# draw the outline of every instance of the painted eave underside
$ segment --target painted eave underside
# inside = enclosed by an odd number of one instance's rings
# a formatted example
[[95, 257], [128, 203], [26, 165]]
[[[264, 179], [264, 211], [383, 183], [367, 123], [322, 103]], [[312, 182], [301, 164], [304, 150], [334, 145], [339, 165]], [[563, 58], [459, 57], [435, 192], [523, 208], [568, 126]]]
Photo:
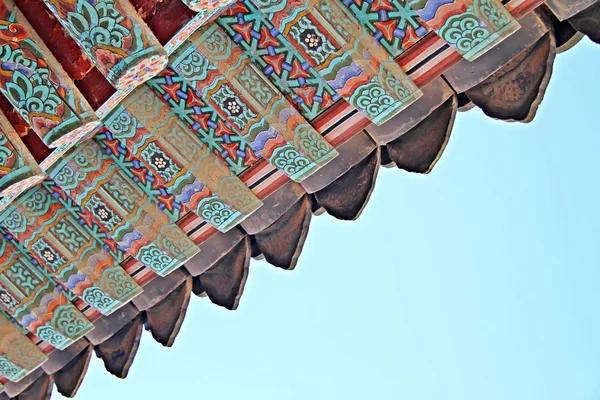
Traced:
[[[166, 347], [172, 346], [182, 325], [192, 294], [200, 298], [192, 301], [208, 301], [230, 310], [237, 309], [253, 259], [264, 259], [276, 268], [294, 270], [308, 234], [312, 216], [324, 213], [341, 220], [356, 220], [366, 205], [374, 188], [379, 167], [395, 168], [426, 175], [434, 168], [449, 141], [456, 113], [478, 107], [489, 117], [506, 121], [531, 122], [547, 88], [556, 54], [570, 49], [585, 35], [600, 44], [600, 3], [588, 0], [579, 10], [572, 5], [578, 1], [561, 0], [533, 1], [513, 0], [504, 3], [522, 27], [508, 40], [502, 42], [473, 61], [464, 60], [435, 36], [430, 35], [395, 59], [423, 93], [422, 97], [383, 125], [372, 124], [346, 103], [339, 102], [311, 123], [340, 154], [299, 184], [276, 171], [266, 175], [261, 171], [270, 169], [267, 163], [259, 162], [241, 175], [263, 204], [238, 225], [224, 233], [203, 228], [193, 217], [183, 218], [179, 225], [200, 246], [200, 252], [180, 267], [164, 277], [153, 275], [142, 283], [142, 293], [110, 315], [92, 317], [94, 329], [65, 349], [50, 352], [45, 363], [17, 382], [7, 382], [0, 399], [49, 399], [54, 388], [66, 397], [73, 397], [82, 383], [94, 353], [108, 372], [122, 379], [127, 376], [143, 336], [149, 341], [149, 336]], [[43, 40], [55, 42], [50, 48], [95, 110], [116, 93], [112, 87], [101, 85], [98, 71], [63, 32], [61, 26], [49, 13], [48, 18], [35, 27]], [[179, 0], [148, 1], [134, 0], [133, 6], [163, 44], [194, 16]], [[16, 130], [40, 162], [51, 153], [3, 98], [0, 106]], [[27, 16], [36, 12], [35, 7], [26, 8], [35, 1], [23, 0], [16, 2]], [[124, 263], [125, 270], [135, 269], [136, 260], [130, 259]], [[179, 17], [162, 24], [167, 15]]]

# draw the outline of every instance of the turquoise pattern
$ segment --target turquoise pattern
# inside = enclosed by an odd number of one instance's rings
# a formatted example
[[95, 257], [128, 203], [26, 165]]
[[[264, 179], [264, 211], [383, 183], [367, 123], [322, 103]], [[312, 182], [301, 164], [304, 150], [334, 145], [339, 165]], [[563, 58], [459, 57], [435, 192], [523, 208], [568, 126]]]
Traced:
[[170, 57], [126, 0], [43, 0], [102, 73], [119, 91], [95, 115], [12, 2], [7, 0], [0, 5], [4, 25], [0, 23], [0, 60], [4, 73], [0, 79], [0, 89], [48, 146], [58, 147], [39, 167], [12, 129], [0, 117], [0, 338], [0, 383], [22, 378], [47, 360], [43, 352], [65, 348], [88, 333], [98, 315], [108, 315], [134, 299], [155, 275], [166, 276], [199, 252], [198, 244], [218, 230], [227, 232], [262, 206], [261, 198], [287, 179], [302, 182], [339, 154], [321, 133], [333, 130], [335, 143], [340, 144], [352, 133], [343, 131], [354, 119], [336, 125], [329, 115], [310, 123], [337, 102], [345, 113], [352, 106], [374, 123], [383, 124], [421, 96], [419, 89], [393, 59], [430, 31], [436, 32], [467, 59], [472, 59], [512, 33], [519, 26], [498, 0], [383, 0], [375, 2], [326, 0], [263, 0], [234, 2], [218, 0], [184, 0], [200, 12], [168, 44]]
[[106, 77], [109, 82], [118, 89], [124, 89], [137, 86], [158, 73], [166, 66], [167, 58], [166, 51], [137, 15], [129, 3], [121, 0], [43, 0], [66, 30], [98, 68]]

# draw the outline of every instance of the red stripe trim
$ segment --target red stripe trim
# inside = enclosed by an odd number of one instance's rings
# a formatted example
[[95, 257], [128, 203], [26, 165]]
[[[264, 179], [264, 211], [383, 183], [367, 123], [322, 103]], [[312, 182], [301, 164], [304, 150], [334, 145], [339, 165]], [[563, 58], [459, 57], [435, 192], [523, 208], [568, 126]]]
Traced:
[[[410, 75], [417, 86], [423, 87], [437, 77], [459, 62], [462, 58], [457, 52], [449, 48]], [[405, 70], [410, 69], [444, 45], [444, 41], [431, 32], [395, 60]], [[326, 137], [333, 146], [338, 147], [346, 141], [368, 126], [370, 122], [367, 118], [358, 113], [334, 128]], [[336, 125], [342, 117], [350, 113], [353, 109], [346, 101], [340, 100], [325, 112], [312, 121], [312, 125], [321, 134]], [[290, 180], [279, 171], [252, 190], [259, 198], [263, 199]], [[504, 6], [515, 18], [521, 18], [542, 4], [544, 0], [512, 0]], [[274, 169], [266, 160], [262, 159], [238, 177], [248, 185], [259, 180]], [[202, 223], [202, 219], [193, 213], [189, 213], [178, 221], [178, 224], [187, 234]], [[189, 237], [199, 246], [218, 231], [214, 228], [207, 225]], [[146, 268], [135, 277], [136, 282], [145, 285], [157, 276], [150, 269]], [[121, 265], [127, 270], [135, 271], [143, 265], [137, 261], [129, 257]], [[92, 323], [103, 315], [90, 306], [84, 314]], [[82, 311], [88, 306], [79, 298], [72, 302]], [[37, 346], [41, 348], [47, 348], [43, 341]], [[7, 380], [0, 378], [0, 383], [6, 384]], [[52, 346], [46, 345], [51, 348], [49, 352], [53, 350]]]

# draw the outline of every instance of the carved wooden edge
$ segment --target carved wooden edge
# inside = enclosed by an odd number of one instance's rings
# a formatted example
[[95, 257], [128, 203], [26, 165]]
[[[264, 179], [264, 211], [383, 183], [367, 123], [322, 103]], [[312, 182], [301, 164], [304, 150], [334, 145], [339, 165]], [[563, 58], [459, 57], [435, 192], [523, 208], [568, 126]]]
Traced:
[[598, 0], [545, 0], [545, 6], [554, 14], [555, 14], [560, 21], [564, 21], [589, 8], [595, 4], [597, 4]]
[[116, 334], [109, 339], [95, 347], [96, 355], [103, 360], [106, 370], [113, 375], [122, 378], [126, 377], [133, 362], [138, 349], [141, 338], [143, 323], [142, 315], [139, 314], [127, 324]]
[[200, 252], [190, 259], [185, 264], [185, 268], [192, 276], [196, 277], [206, 271], [210, 268], [223, 257], [229, 253], [246, 235], [240, 228], [234, 228], [225, 233], [218, 232], [199, 245]]
[[430, 114], [420, 123], [410, 131], [402, 136], [386, 145], [388, 154], [398, 167], [407, 171], [427, 174], [432, 170], [440, 158], [448, 143], [455, 119], [458, 107], [458, 101], [457, 96], [452, 96], [439, 107]]
[[[251, 246], [251, 255], [252, 259], [257, 260], [264, 260], [264, 256], [259, 249], [255, 239], [254, 236], [250, 236]], [[315, 207], [313, 207], [313, 214], [315, 214]], [[326, 210], [322, 209], [322, 213], [326, 212], [324, 211]]]
[[17, 400], [50, 400], [52, 393], [54, 385], [54, 380], [52, 376], [44, 373], [38, 378], [29, 386], [17, 396]]
[[600, 44], [600, 2], [597, 2], [589, 7], [569, 18], [568, 21], [573, 27], [573, 28], [589, 37], [594, 42]]
[[547, 12], [552, 24], [554, 36], [555, 36], [557, 53], [558, 54], [568, 51], [573, 47], [584, 37], [583, 33], [579, 32], [570, 24], [568, 20], [560, 21], [548, 8]]
[[48, 361], [42, 365], [43, 370], [48, 374], [53, 374], [60, 370], [68, 364], [82, 352], [90, 346], [90, 343], [85, 337], [80, 339], [63, 350], [55, 350], [48, 355]]
[[402, 112], [394, 117], [384, 124], [379, 126], [372, 124], [365, 128], [366, 133], [368, 133], [378, 145], [384, 145], [394, 140], [409, 131], [417, 125], [455, 93], [442, 76], [440, 76], [421, 89], [423, 94], [420, 98], [410, 105]]
[[535, 116], [538, 108], [542, 101], [552, 74], [553, 66], [556, 54], [556, 48], [554, 34], [550, 30], [534, 44], [530, 46], [500, 69], [478, 85], [466, 91], [467, 96], [487, 115], [493, 118], [513, 122], [531, 122]]
[[[345, 175], [344, 175], [337, 179], [341, 179], [344, 178]], [[373, 155], [373, 151], [371, 154], [371, 155], [367, 156], [369, 157]], [[436, 162], [437, 160], [438, 158], [439, 160], [439, 155], [437, 158], [436, 156]], [[387, 153], [387, 149], [385, 149], [386, 154]], [[547, 80], [549, 81], [549, 76]], [[324, 190], [328, 189], [327, 188], [323, 189]], [[447, 143], [447, 139], [446, 141], [445, 143]], [[439, 153], [441, 154], [441, 150]], [[433, 163], [434, 165], [435, 163], [435, 162]], [[547, 86], [547, 81], [546, 84]], [[429, 170], [431, 169], [430, 167]], [[445, 148], [445, 144], [444, 145]], [[363, 161], [365, 161], [364, 159]], [[448, 133], [449, 135], [449, 132]]]
[[348, 140], [343, 143], [336, 148], [339, 155], [325, 166], [303, 181], [301, 184], [305, 191], [310, 194], [314, 193], [325, 188], [330, 184], [341, 176], [372, 152], [377, 146], [373, 139], [365, 131], [361, 130]]
[[14, 398], [18, 395], [26, 391], [36, 383], [38, 379], [44, 379], [48, 376], [40, 367], [26, 376], [18, 382], [8, 382], [5, 386], [5, 394], [9, 396], [10, 398]]
[[550, 30], [550, 25], [547, 21], [547, 16], [545, 12], [537, 10], [524, 16], [519, 21], [521, 28], [508, 39], [503, 41], [495, 47], [470, 63], [464, 59], [443, 73], [443, 76], [456, 93], [463, 93], [483, 82], [528, 48], [535, 43], [545, 34]]
[[[361, 163], [368, 159], [367, 158], [372, 157], [375, 152], [372, 152], [369, 156], [361, 162]], [[347, 173], [338, 178], [338, 180], [344, 179], [343, 178], [349, 173]], [[439, 157], [438, 155], [433, 163], [434, 165], [436, 160], [440, 158]], [[324, 191], [329, 188], [327, 187], [321, 190], [323, 190]], [[445, 143], [447, 143], [447, 138], [443, 146], [444, 147], [445, 147]], [[386, 154], [387, 154], [387, 147], [385, 150]], [[351, 169], [356, 167], [356, 164], [355, 167], [351, 167]], [[305, 238], [307, 236], [304, 236], [304, 240]], [[438, 153], [441, 154], [441, 151]], [[380, 157], [382, 157], [381, 155], [380, 153]], [[335, 182], [332, 183], [332, 184], [333, 185]], [[431, 170], [431, 168], [428, 169]], [[197, 281], [200, 282], [200, 280]], [[549, 76], [548, 79], [549, 81]], [[547, 81], [546, 84], [547, 86]], [[449, 131], [448, 134], [449, 136]], [[264, 245], [264, 240], [263, 243]], [[168, 294], [167, 297], [169, 296]], [[239, 301], [239, 296], [238, 299]], [[245, 240], [247, 240], [246, 238]], [[73, 361], [75, 361], [74, 359]], [[442, 149], [443, 151], [443, 148]], [[237, 305], [236, 306], [237, 308]]]
[[194, 284], [193, 289], [195, 294], [201, 294], [205, 293], [213, 303], [230, 310], [235, 310], [238, 306], [247, 280], [251, 255], [250, 237], [244, 236], [225, 256], [220, 259], [209, 269], [194, 279]]
[[192, 293], [197, 296], [203, 298], [207, 297], [208, 296], [205, 289], [204, 288], [198, 277], [193, 277]]
[[314, 198], [315, 202], [321, 206], [331, 215], [338, 219], [345, 220], [354, 220], [359, 217], [369, 200], [375, 185], [378, 172], [381, 161], [381, 152], [378, 146], [372, 153], [327, 187], [315, 193]]
[[584, 34], [580, 32], [576, 32], [569, 40], [563, 42], [563, 44], [559, 47], [557, 47], [557, 54], [560, 54], [565, 52], [571, 49], [576, 45], [583, 39], [585, 35]]
[[[380, 153], [380, 165], [385, 168], [396, 168], [396, 164], [394, 162], [390, 157], [388, 153], [387, 148], [386, 146], [381, 146], [379, 147]], [[318, 202], [317, 205], [318, 207]]]
[[257, 247], [264, 256], [267, 262], [279, 268], [290, 270], [294, 269], [302, 249], [307, 236], [312, 214], [312, 202], [309, 195], [305, 195], [297, 202], [283, 215], [274, 223], [259, 233], [254, 236]]
[[158, 276], [143, 287], [143, 292], [132, 300], [133, 305], [140, 311], [144, 311], [152, 307], [157, 304], [165, 298], [174, 290], [187, 279], [188, 273], [184, 268], [180, 268], [163, 277]]
[[133, 304], [128, 303], [108, 316], [104, 316], [94, 322], [95, 328], [90, 332], [85, 337], [94, 345], [98, 345], [105, 342], [113, 336], [141, 312]]
[[461, 112], [465, 112], [470, 110], [476, 107], [474, 103], [468, 97], [465, 93], [459, 93], [458, 95], [457, 93], [458, 105], [458, 111]]
[[146, 323], [149, 328], [154, 339], [165, 347], [171, 347], [175, 339], [179, 332], [186, 314], [187, 308], [189, 304], [192, 288], [192, 276], [187, 276], [185, 281], [157, 304], [145, 311]]
[[66, 397], [71, 398], [75, 396], [80, 387], [87, 372], [93, 353], [93, 346], [90, 344], [64, 367], [59, 371], [54, 374], [54, 382], [59, 393]]
[[301, 185], [292, 181], [289, 181], [277, 189], [267, 197], [263, 199], [263, 206], [261, 207], [241, 223], [241, 227], [250, 235], [260, 232], [280, 218], [283, 214], [305, 194], [305, 191]]

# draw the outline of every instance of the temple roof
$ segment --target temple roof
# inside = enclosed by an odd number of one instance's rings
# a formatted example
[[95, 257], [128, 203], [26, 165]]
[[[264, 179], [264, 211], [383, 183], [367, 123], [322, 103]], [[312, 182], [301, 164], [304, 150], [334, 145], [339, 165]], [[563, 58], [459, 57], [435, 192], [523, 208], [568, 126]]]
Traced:
[[358, 219], [374, 188], [380, 165], [426, 175], [433, 169], [448, 143], [456, 114], [478, 107], [492, 119], [532, 122], [550, 79], [556, 54], [570, 49], [585, 35], [600, 44], [600, 4], [595, 0], [411, 0], [319, 0], [293, 1], [111, 0], [2, 0], [0, 30], [0, 93], [0, 286], [0, 399], [50, 398], [54, 386], [63, 396], [74, 397], [83, 380], [94, 352], [111, 374], [124, 379], [134, 361], [144, 328], [163, 346], [172, 346], [182, 324], [192, 293], [228, 310], [237, 309], [252, 259], [263, 258], [273, 266], [292, 271], [301, 253], [313, 215], [325, 213], [342, 220]]

